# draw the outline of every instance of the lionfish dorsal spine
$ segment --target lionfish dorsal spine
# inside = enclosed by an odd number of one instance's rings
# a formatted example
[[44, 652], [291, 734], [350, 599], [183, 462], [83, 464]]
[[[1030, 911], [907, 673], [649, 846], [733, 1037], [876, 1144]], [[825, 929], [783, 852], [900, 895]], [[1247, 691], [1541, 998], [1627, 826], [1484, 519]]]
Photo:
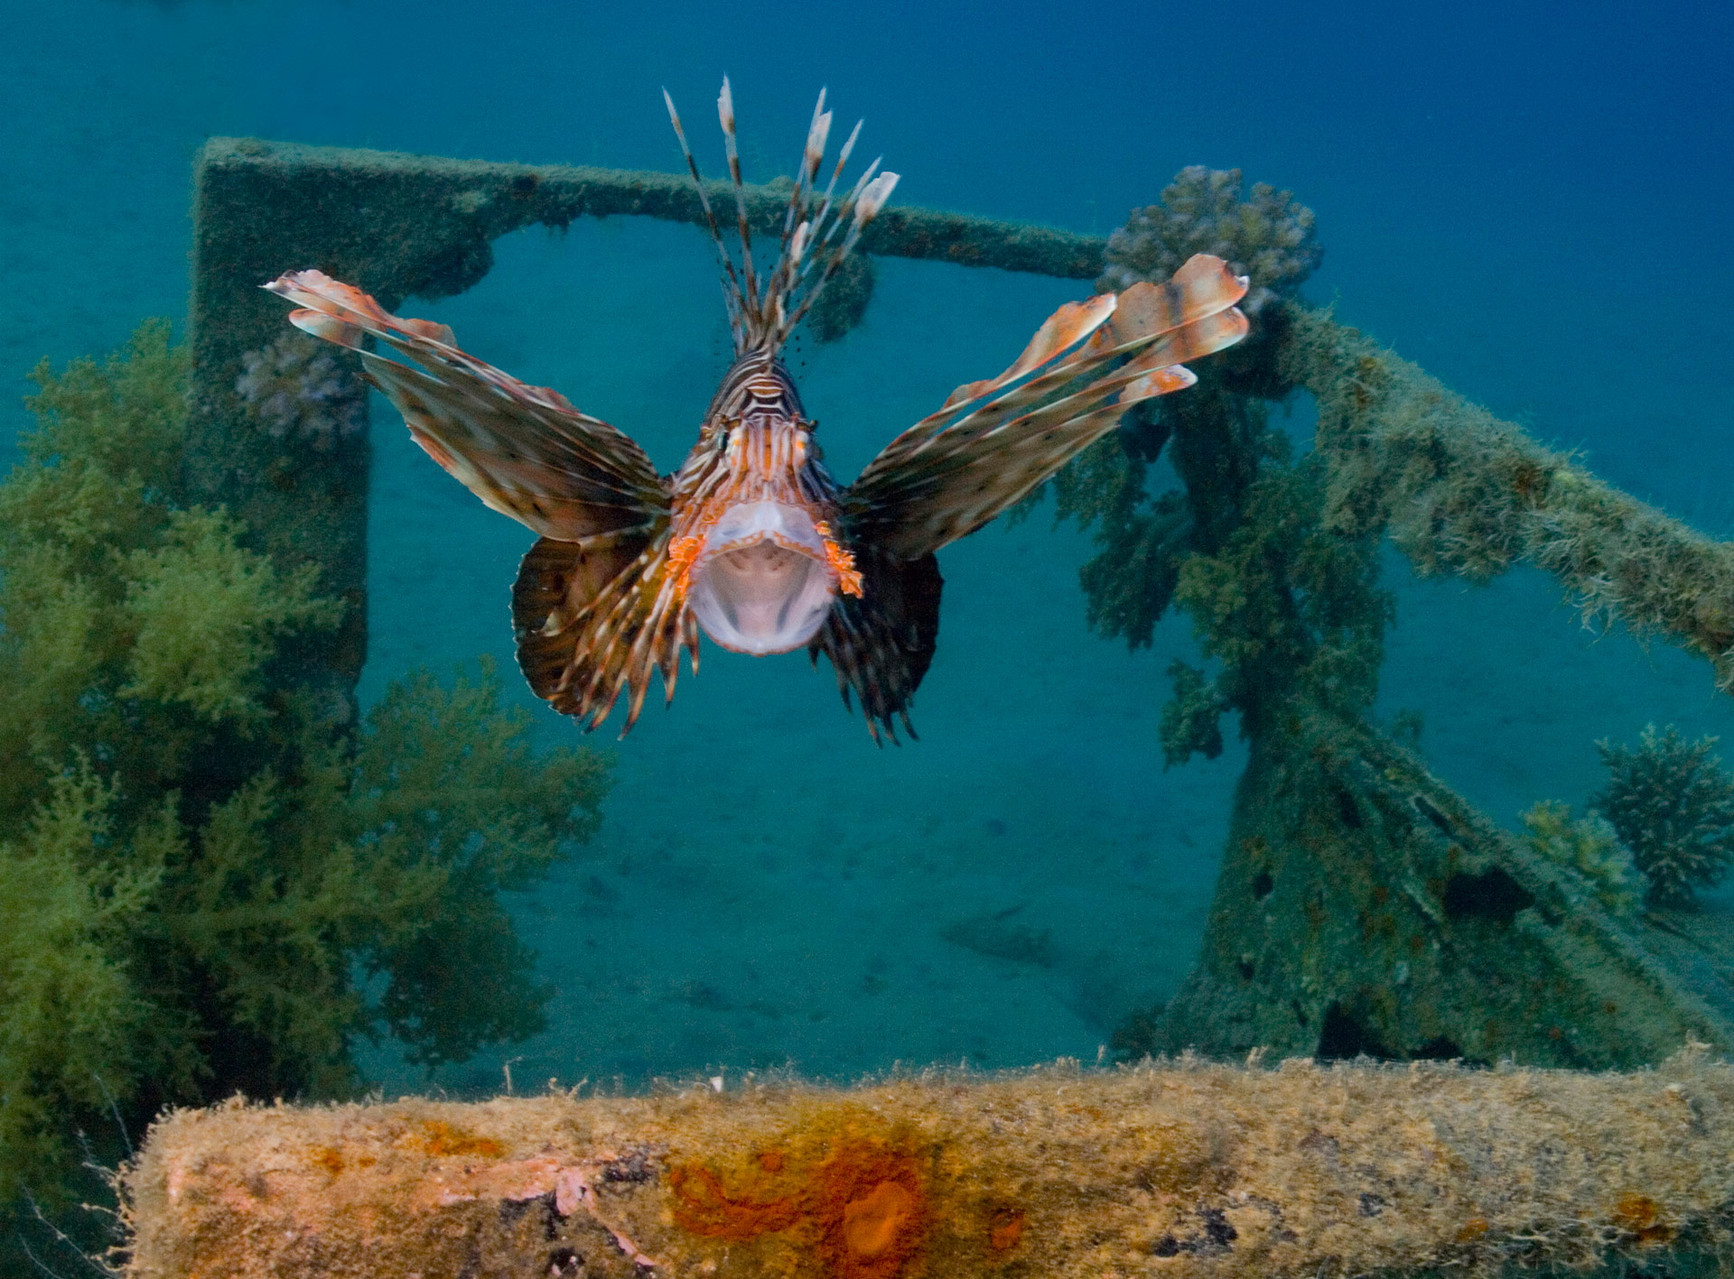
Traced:
[[737, 227], [741, 244], [743, 285], [750, 312], [762, 304], [759, 294], [751, 245], [751, 231], [735, 128], [735, 116], [729, 80], [725, 75], [717, 103], [718, 116], [725, 143], [725, 152], [737, 210]]
[[692, 150], [684, 132], [677, 110], [665, 87], [662, 92], [673, 128], [683, 152], [723, 273], [723, 291], [735, 347], [740, 349], [744, 340], [744, 320], [739, 277], [721, 237], [719, 225], [710, 202]]
[[[898, 174], [880, 171], [877, 158], [839, 200], [835, 191], [863, 127], [858, 120], [841, 150], [822, 197], [815, 199], [817, 177], [823, 163], [833, 117], [825, 108], [825, 90], [820, 91], [783, 224], [780, 252], [761, 289], [751, 249], [751, 222], [739, 156], [732, 91], [726, 76], [717, 103], [736, 206], [741, 255], [739, 270], [722, 238], [720, 227], [670, 95], [662, 91], [723, 270], [723, 285], [737, 357], [753, 349], [777, 353], [858, 243], [863, 230], [883, 208], [897, 182]], [[807, 284], [817, 266], [817, 277]]]
[[807, 245], [811, 222], [803, 214], [808, 210], [812, 191], [827, 146], [832, 114], [824, 110], [826, 90], [822, 88], [818, 96], [803, 153], [785, 213], [779, 258], [774, 273], [766, 285], [766, 296], [775, 314], [776, 326], [781, 329], [785, 313], [783, 303], [794, 283]]
[[[846, 213], [852, 212], [849, 229], [842, 242], [831, 254], [818, 280], [802, 299], [782, 330], [784, 339], [822, 293], [843, 262], [854, 250], [864, 229], [880, 212], [899, 179], [899, 175], [891, 172], [880, 173], [874, 177], [881, 159], [876, 159], [864, 173], [844, 206], [840, 206], [837, 218], [826, 238], [829, 242]], [[803, 265], [800, 278], [804, 278], [807, 268]]]

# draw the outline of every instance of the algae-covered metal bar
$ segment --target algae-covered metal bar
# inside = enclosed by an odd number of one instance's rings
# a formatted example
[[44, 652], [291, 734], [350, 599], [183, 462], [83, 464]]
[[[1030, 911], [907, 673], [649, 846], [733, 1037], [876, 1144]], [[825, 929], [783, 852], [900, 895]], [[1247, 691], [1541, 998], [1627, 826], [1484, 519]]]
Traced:
[[1687, 1053], [1651, 1073], [1600, 1075], [1426, 1066], [1321, 1068], [1304, 1060], [1256, 1070], [1183, 1063], [1102, 1073], [1063, 1068], [977, 1081], [937, 1075], [838, 1091], [796, 1086], [697, 1086], [642, 1099], [549, 1097], [465, 1105], [412, 1101], [364, 1107], [230, 1107], [172, 1115], [158, 1125], [126, 1186], [139, 1228], [128, 1273], [137, 1279], [418, 1276], [768, 1276], [898, 1279], [903, 1276], [1306, 1276], [1435, 1270], [1490, 1274], [1512, 1263], [1580, 1269], [1615, 1258], [1684, 1263], [1728, 1258], [1734, 1195], [1734, 1069]]
[[1734, 689], [1734, 544], [1716, 541], [1604, 482], [1562, 452], [1544, 447], [1518, 427], [1455, 394], [1417, 366], [1319, 312], [1296, 308], [1278, 358], [1287, 376], [1313, 394], [1320, 406], [1319, 447], [1328, 455], [1332, 474], [1327, 509], [1334, 529], [1349, 537], [1385, 531], [1423, 575], [1450, 573], [1485, 581], [1524, 559], [1555, 575], [1589, 621], [1619, 620], [1638, 635], [1657, 632], [1711, 662], [1718, 688]]

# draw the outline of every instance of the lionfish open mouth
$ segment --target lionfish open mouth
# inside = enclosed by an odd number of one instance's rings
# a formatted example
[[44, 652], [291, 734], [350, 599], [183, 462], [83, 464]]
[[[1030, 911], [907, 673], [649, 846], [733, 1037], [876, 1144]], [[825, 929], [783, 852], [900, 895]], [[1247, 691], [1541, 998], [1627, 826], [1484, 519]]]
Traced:
[[824, 539], [811, 515], [799, 507], [768, 501], [732, 505], [703, 539], [689, 572], [687, 600], [705, 634], [724, 648], [757, 655], [786, 652], [805, 646], [824, 624], [835, 597], [836, 577], [827, 561]]
[[898, 178], [874, 163], [851, 185], [838, 185], [861, 127], [850, 134], [825, 185], [819, 182], [832, 120], [822, 91], [781, 220], [781, 252], [767, 275], [755, 272], [751, 235], [779, 229], [751, 219], [736, 146], [732, 96], [726, 78], [718, 106], [734, 194], [739, 261], [729, 252], [671, 100], [668, 105], [721, 266], [735, 358], [682, 469], [663, 477], [633, 440], [549, 390], [528, 385], [460, 350], [446, 325], [390, 315], [365, 293], [311, 270], [287, 273], [266, 287], [299, 305], [289, 319], [307, 332], [358, 351], [366, 375], [401, 411], [416, 443], [486, 503], [539, 534], [520, 566], [511, 604], [520, 666], [536, 694], [595, 729], [628, 693], [624, 732], [636, 721], [655, 670], [671, 699], [683, 649], [696, 669], [700, 628], [723, 647], [760, 655], [804, 647], [831, 660], [846, 705], [858, 697], [874, 739], [910, 728], [908, 709], [936, 650], [942, 581], [934, 552], [985, 525], [1113, 428], [1131, 405], [1189, 387], [1197, 379], [1183, 364], [1237, 343], [1249, 327], [1237, 305], [1248, 287], [1219, 257], [1194, 255], [1168, 280], [1061, 306], [1000, 376], [959, 386], [936, 412], [898, 435], [845, 490], [825, 469], [779, 351], [883, 207]]

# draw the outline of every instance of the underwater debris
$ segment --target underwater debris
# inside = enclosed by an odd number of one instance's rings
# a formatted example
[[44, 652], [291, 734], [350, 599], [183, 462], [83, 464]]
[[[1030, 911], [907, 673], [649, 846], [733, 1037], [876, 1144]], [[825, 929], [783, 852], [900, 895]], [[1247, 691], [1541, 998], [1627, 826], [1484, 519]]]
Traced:
[[249, 413], [273, 439], [291, 438], [303, 440], [319, 451], [329, 451], [339, 439], [358, 433], [366, 424], [366, 388], [353, 371], [345, 367], [330, 347], [297, 331], [282, 335], [264, 348], [243, 353], [235, 389]]
[[1241, 170], [1215, 170], [1196, 165], [1184, 168], [1162, 192], [1160, 203], [1131, 211], [1127, 224], [1110, 235], [1097, 290], [1120, 292], [1138, 281], [1162, 281], [1194, 253], [1205, 252], [1225, 259], [1236, 274], [1249, 275], [1252, 286], [1243, 309], [1255, 316], [1274, 296], [1290, 297], [1322, 261], [1323, 250], [1315, 238], [1315, 214], [1294, 200], [1291, 192], [1256, 182], [1245, 199]]
[[24, 460], [0, 486], [0, 1080], [0, 1208], [24, 1187], [51, 1205], [76, 1189], [80, 1132], [96, 1134], [93, 1159], [117, 1160], [124, 1129], [141, 1130], [163, 1105], [197, 1105], [225, 1095], [343, 1097], [361, 1086], [349, 1049], [358, 1036], [391, 1033], [422, 1063], [462, 1059], [483, 1043], [534, 1032], [548, 996], [498, 894], [533, 882], [595, 830], [607, 760], [589, 749], [531, 752], [527, 711], [501, 711], [493, 668], [444, 686], [425, 673], [394, 682], [359, 725], [347, 701], [303, 680], [294, 645], [334, 621], [342, 605], [322, 595], [312, 567], [286, 568], [233, 516], [187, 503], [179, 481], [187, 428], [186, 359], [164, 323], [143, 325], [123, 353], [35, 372], [37, 429], [20, 439]]
[[1548, 860], [1578, 873], [1589, 883], [1598, 901], [1616, 915], [1631, 915], [1643, 901], [1647, 880], [1613, 825], [1597, 811], [1574, 819], [1569, 805], [1558, 801], [1541, 801], [1522, 814], [1528, 846]]
[[957, 920], [947, 925], [940, 934], [945, 941], [984, 956], [1050, 968], [1056, 961], [1051, 929], [1034, 927], [1015, 918], [1025, 907], [1021, 904], [1000, 911], [980, 914]]
[[1718, 739], [1710, 734], [1688, 743], [1672, 724], [1660, 733], [1654, 724], [1646, 726], [1635, 749], [1603, 740], [1596, 744], [1610, 777], [1605, 788], [1590, 799], [1591, 804], [1612, 825], [1648, 881], [1650, 902], [1663, 906], [1680, 906], [1691, 902], [1695, 889], [1719, 884], [1734, 864], [1734, 778], [1713, 751]]
[[[1370, 1038], [1398, 1053], [1598, 1067], [1659, 1060], [1686, 1036], [1734, 1046], [1734, 1027], [1697, 995], [1691, 974], [1661, 959], [1586, 894], [1552, 891], [1563, 879], [1442, 784], [1401, 744], [1291, 700], [1255, 734], [1199, 972], [1169, 1007], [1160, 1046], [1240, 1052], [1257, 1043], [1307, 1053], [1319, 1044], [1319, 1018], [1334, 1003], [1353, 1009]], [[1655, 631], [1712, 661], [1720, 689], [1734, 687], [1734, 552], [1613, 488], [1327, 314], [1287, 302], [1265, 308], [1256, 332], [1193, 393], [1166, 401], [1197, 412], [1143, 416], [1085, 456], [1098, 472], [1085, 509], [1119, 503], [1123, 532], [1111, 540], [1149, 570], [1129, 574], [1104, 553], [1089, 604], [1104, 633], [1147, 638], [1177, 585], [1177, 561], [1196, 550], [1215, 554], [1241, 517], [1262, 410], [1245, 399], [1303, 386], [1319, 400], [1327, 529], [1353, 541], [1387, 532], [1422, 574], [1448, 572], [1483, 581], [1525, 557], [1558, 577], [1590, 617]], [[364, 281], [388, 308], [406, 296], [441, 297], [469, 287], [489, 268], [488, 239], [536, 222], [561, 227], [576, 217], [638, 214], [704, 226], [703, 207], [683, 175], [553, 166], [540, 168], [233, 139], [210, 139], [198, 160], [192, 321], [205, 432], [194, 463], [214, 475], [260, 473], [254, 458], [228, 447], [240, 353], [269, 343], [281, 317], [255, 284], [288, 262], [322, 262], [342, 277]], [[867, 252], [1092, 280], [1102, 274], [1105, 239], [963, 214], [898, 207], [886, 208], [859, 245]], [[277, 549], [319, 544], [328, 584], [360, 561], [366, 476], [344, 471], [316, 495], [304, 470], [292, 500], [249, 504], [247, 522]], [[747, 216], [756, 234], [777, 235], [789, 189], [746, 187]], [[1142, 469], [1170, 444], [1187, 491], [1146, 496]], [[352, 687], [362, 647], [351, 642], [337, 666]], [[339, 524], [353, 535], [341, 546], [320, 531]], [[1242, 394], [1204, 402], [1212, 383]], [[245, 486], [224, 491], [232, 504], [253, 501]], [[727, 201], [727, 184], [709, 183], [710, 199]], [[1255, 344], [1260, 376], [1242, 375]], [[1550, 992], [1540, 1003], [1520, 996], [1521, 988]]]

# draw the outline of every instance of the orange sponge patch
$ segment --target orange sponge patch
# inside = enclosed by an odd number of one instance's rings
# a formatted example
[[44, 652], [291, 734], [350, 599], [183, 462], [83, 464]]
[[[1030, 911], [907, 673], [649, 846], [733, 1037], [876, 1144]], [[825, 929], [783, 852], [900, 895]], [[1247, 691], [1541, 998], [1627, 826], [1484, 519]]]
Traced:
[[784, 1150], [761, 1150], [731, 1177], [702, 1166], [677, 1165], [669, 1172], [677, 1225], [696, 1234], [739, 1242], [761, 1239], [774, 1252], [787, 1252], [781, 1269], [842, 1279], [896, 1279], [918, 1273], [920, 1256], [934, 1213], [923, 1168], [925, 1159], [907, 1141], [846, 1131], [829, 1139], [796, 1139]]
[[1673, 1230], [1663, 1219], [1660, 1205], [1650, 1196], [1629, 1192], [1620, 1198], [1614, 1207], [1614, 1218], [1621, 1228], [1645, 1245], [1657, 1245], [1668, 1242], [1672, 1238]]
[[850, 1200], [843, 1205], [837, 1268], [844, 1276], [896, 1275], [918, 1239], [920, 1204], [914, 1192], [897, 1181], [881, 1181], [865, 1194]]
[[501, 1142], [491, 1138], [477, 1136], [438, 1119], [422, 1123], [420, 1135], [411, 1139], [411, 1143], [427, 1154], [437, 1156], [471, 1156], [495, 1158], [505, 1155], [505, 1148]]

